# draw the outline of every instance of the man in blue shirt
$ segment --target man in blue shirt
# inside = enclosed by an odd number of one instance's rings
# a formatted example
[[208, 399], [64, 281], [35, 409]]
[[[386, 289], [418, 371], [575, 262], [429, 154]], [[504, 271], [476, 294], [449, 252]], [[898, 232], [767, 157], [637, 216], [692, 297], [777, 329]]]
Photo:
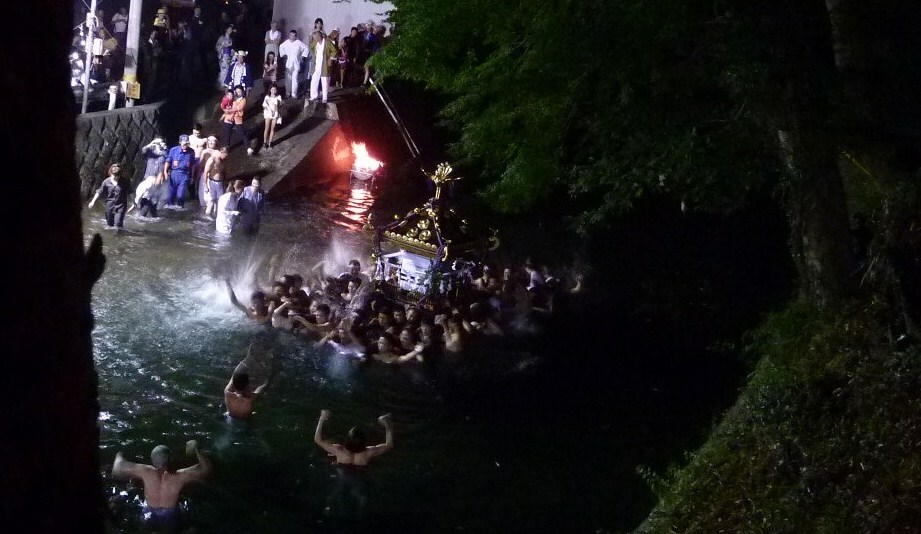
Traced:
[[197, 163], [194, 151], [190, 146], [189, 136], [184, 134], [179, 137], [179, 145], [170, 149], [164, 167], [164, 171], [168, 177], [169, 195], [165, 209], [183, 209], [189, 183], [194, 173]]

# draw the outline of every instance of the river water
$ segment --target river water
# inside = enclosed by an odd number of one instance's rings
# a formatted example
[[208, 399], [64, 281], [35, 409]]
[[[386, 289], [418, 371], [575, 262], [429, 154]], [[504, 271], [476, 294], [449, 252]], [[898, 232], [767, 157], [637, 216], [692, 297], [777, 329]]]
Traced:
[[[363, 366], [290, 335], [249, 324], [229, 300], [223, 281], [229, 279], [242, 302], [255, 287], [270, 287], [269, 260], [276, 257], [278, 273], [305, 273], [322, 259], [336, 275], [352, 257], [367, 259], [371, 246], [360, 229], [370, 211], [383, 218], [406, 210], [390, 199], [349, 191], [344, 176], [319, 189], [270, 204], [257, 237], [219, 236], [191, 202], [184, 212], [164, 211], [160, 221], [144, 222], [129, 214], [122, 232], [105, 231], [101, 208], [84, 214], [84, 239], [101, 232], [108, 265], [93, 294], [95, 360], [99, 378], [101, 466], [114, 531], [140, 532], [141, 489], [109, 476], [116, 451], [135, 461], [149, 463], [149, 451], [161, 442], [172, 449], [179, 468], [193, 463], [183, 453], [185, 440], [197, 439], [216, 467], [209, 481], [183, 491], [184, 515], [197, 532], [260, 533], [364, 531], [387, 532], [624, 532], [640, 523], [656, 500], [636, 471], [638, 466], [666, 467], [700, 444], [716, 413], [731, 403], [742, 373], [734, 358], [679, 339], [703, 339], [700, 326], [726, 322], [722, 315], [694, 313], [670, 326], [624, 308], [636, 308], [632, 294], [658, 294], [643, 280], [668, 281], [675, 288], [689, 287], [674, 265], [679, 250], [683, 265], [717, 264], [716, 273], [736, 272], [727, 265], [745, 260], [748, 274], [764, 264], [762, 247], [746, 238], [729, 239], [733, 257], [715, 256], [727, 241], [714, 239], [706, 247], [694, 236], [714, 234], [694, 228], [686, 238], [658, 214], [624, 231], [622, 237], [592, 245], [596, 273], [587, 279], [590, 290], [540, 332], [508, 336], [465, 366], [449, 370], [419, 367], [404, 369]], [[375, 418], [390, 411], [395, 421], [395, 448], [374, 462], [369, 471], [369, 508], [364, 522], [325, 513], [335, 481], [329, 457], [311, 440], [319, 411], [332, 410], [326, 437], [342, 437], [350, 426], [362, 426], [372, 442], [384, 436]], [[230, 424], [224, 419], [223, 389], [236, 365], [249, 353], [271, 360], [270, 384], [256, 403], [256, 416], [245, 424]], [[572, 242], [555, 217], [543, 216], [535, 220], [503, 220], [502, 242], [552, 256], [566, 255], [559, 243]], [[750, 285], [747, 279], [729, 284], [724, 292], [732, 306], [762, 310], [764, 298], [737, 291]], [[380, 128], [379, 139], [369, 138], [371, 146], [386, 147], [387, 131]], [[658, 264], [667, 275], [645, 277]], [[422, 190], [426, 185], [408, 180], [405, 186]], [[692, 277], [721, 280], [727, 277], [696, 274]], [[680, 309], [709, 310], [711, 304]], [[396, 167], [398, 156], [384, 155]]]
[[[648, 500], [629, 465], [609, 460], [616, 443], [600, 443], [614, 433], [612, 427], [594, 434], [588, 447], [578, 444], [588, 430], [585, 413], [569, 415], [564, 391], [541, 391], [541, 351], [531, 349], [534, 339], [504, 343], [486, 372], [448, 375], [421, 368], [402, 371], [372, 365], [363, 367], [336, 354], [309, 346], [301, 338], [249, 324], [230, 303], [223, 282], [229, 278], [242, 301], [256, 285], [269, 287], [268, 259], [276, 256], [282, 272], [304, 272], [323, 259], [337, 272], [352, 257], [367, 258], [371, 247], [359, 228], [373, 199], [340, 187], [281, 205], [271, 204], [257, 238], [216, 236], [212, 223], [189, 204], [186, 212], [163, 212], [161, 221], [143, 222], [129, 214], [123, 232], [105, 231], [101, 210], [83, 214], [86, 239], [96, 232], [103, 234], [108, 266], [94, 290], [93, 306], [96, 322], [93, 339], [100, 391], [101, 460], [115, 529], [130, 532], [140, 530], [141, 489], [108, 476], [117, 450], [133, 461], [149, 463], [149, 451], [160, 442], [170, 447], [180, 467], [192, 463], [182, 453], [186, 439], [196, 439], [213, 459], [216, 468], [209, 482], [185, 491], [186, 518], [201, 532], [292, 532], [337, 531], [357, 524], [324, 513], [334, 482], [329, 458], [311, 440], [317, 417], [323, 407], [332, 411], [328, 437], [342, 436], [351, 425], [363, 426], [371, 441], [384, 438], [375, 417], [392, 411], [396, 428], [395, 449], [375, 462], [371, 469], [369, 519], [377, 530], [411, 532], [485, 532], [548, 527], [592, 531], [625, 527]], [[255, 419], [245, 424], [229, 424], [223, 417], [222, 391], [232, 372], [249, 351], [272, 357], [271, 383], [257, 402]], [[635, 492], [635, 496], [624, 506], [624, 492]]]

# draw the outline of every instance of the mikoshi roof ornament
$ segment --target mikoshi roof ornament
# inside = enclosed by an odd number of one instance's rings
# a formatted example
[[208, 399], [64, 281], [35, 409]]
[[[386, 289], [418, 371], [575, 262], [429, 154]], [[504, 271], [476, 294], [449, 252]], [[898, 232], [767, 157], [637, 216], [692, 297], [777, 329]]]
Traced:
[[[494, 229], [489, 236], [476, 235], [471, 229], [466, 220], [459, 217], [443, 196], [443, 188], [462, 178], [451, 175], [453, 168], [446, 162], [438, 165], [434, 173], [426, 174], [436, 186], [435, 196], [419, 207], [412, 210], [402, 217], [376, 228], [370, 220], [366, 229], [374, 234], [375, 255], [379, 264], [379, 284], [394, 286], [414, 294], [414, 298], [402, 294], [400, 300], [418, 300], [447, 290], [442, 284], [433, 288], [436, 279], [451, 278], [455, 261], [479, 263], [488, 251], [496, 249], [499, 245], [499, 239]], [[392, 251], [388, 254], [383, 250], [385, 246]]]

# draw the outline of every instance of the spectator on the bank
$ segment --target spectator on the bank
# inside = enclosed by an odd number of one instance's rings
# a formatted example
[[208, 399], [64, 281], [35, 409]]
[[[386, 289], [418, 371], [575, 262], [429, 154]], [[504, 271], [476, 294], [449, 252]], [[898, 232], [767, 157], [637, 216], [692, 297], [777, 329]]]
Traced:
[[264, 94], [268, 95], [271, 86], [275, 85], [277, 78], [277, 74], [278, 64], [275, 52], [270, 51], [266, 54], [263, 66], [262, 81], [264, 89]]
[[337, 49], [338, 55], [336, 59], [337, 65], [336, 72], [338, 77], [335, 79], [336, 87], [340, 89], [346, 87], [350, 65], [349, 55], [349, 49], [351, 38], [351, 34], [340, 38]]
[[103, 45], [105, 33], [104, 28], [99, 28], [92, 36], [92, 43], [91, 47], [92, 51], [91, 78], [96, 81], [101, 82], [108, 81], [107, 71], [103, 56]]
[[263, 148], [267, 150], [271, 150], [274, 139], [276, 125], [281, 122], [280, 110], [279, 108], [282, 98], [279, 96], [276, 84], [273, 83], [269, 86], [263, 101], [264, 131], [264, 141]]
[[278, 22], [274, 20], [270, 22], [270, 29], [266, 31], [264, 38], [264, 44], [265, 44], [263, 57], [268, 57], [269, 53], [273, 53], [277, 57], [279, 54], [279, 46], [281, 43], [282, 38], [281, 33], [278, 29]]
[[232, 106], [234, 99], [234, 92], [232, 88], [224, 88], [224, 95], [220, 103], [220, 108], [222, 112], [222, 121], [226, 120], [226, 115], [230, 114], [232, 110]]
[[189, 184], [196, 168], [197, 162], [195, 155], [189, 144], [189, 136], [184, 134], [179, 136], [179, 144], [171, 148], [168, 154], [164, 170], [168, 177], [169, 195], [165, 209], [183, 209]]
[[188, 21], [190, 40], [190, 44], [194, 50], [193, 57], [193, 71], [196, 75], [200, 75], [206, 68], [209, 63], [208, 59], [209, 55], [206, 52], [207, 46], [205, 45], [206, 41], [207, 26], [200, 7], [196, 6], [193, 11], [193, 14]]
[[98, 8], [95, 14], [95, 26], [98, 30], [98, 28], [103, 28], [107, 29], [107, 21], [105, 12], [102, 8]]
[[297, 98], [300, 70], [301, 59], [307, 49], [307, 45], [298, 39], [298, 35], [295, 30], [291, 30], [288, 35], [288, 39], [279, 46], [279, 55], [285, 59], [286, 92], [288, 98]]
[[253, 18], [249, 12], [249, 6], [245, 3], [240, 3], [239, 10], [234, 20], [234, 24], [239, 30], [239, 39], [238, 48], [249, 50], [253, 48], [253, 44], [252, 36], [254, 24]]
[[142, 48], [145, 79], [143, 85], [148, 93], [149, 98], [144, 99], [150, 101], [154, 100], [160, 96], [162, 87], [167, 57], [167, 52], [163, 43], [162, 37], [158, 30], [153, 30]]
[[231, 24], [226, 26], [223, 34], [218, 39], [215, 45], [215, 49], [219, 66], [218, 81], [218, 87], [224, 87], [228, 84], [226, 82], [233, 60], [235, 27]]
[[120, 173], [120, 165], [112, 162], [107, 169], [107, 176], [103, 181], [88, 205], [91, 210], [98, 198], [103, 197], [105, 201], [105, 207], [106, 229], [122, 229], [125, 215], [129, 211], [134, 208], [128, 206], [129, 180]]
[[330, 82], [335, 89], [341, 87], [340, 80], [340, 59], [341, 55], [340, 44], [340, 33], [338, 28], [334, 28], [328, 35], [328, 44], [331, 48], [333, 53], [329, 60], [328, 75]]
[[352, 27], [348, 36], [343, 39], [343, 43], [342, 50], [345, 61], [343, 68], [341, 83], [344, 87], [352, 85], [356, 79], [357, 60], [361, 55], [362, 40], [357, 27]]
[[311, 80], [316, 67], [316, 56], [313, 50], [313, 33], [318, 31], [325, 36], [323, 29], [324, 24], [322, 18], [317, 18], [314, 22], [313, 28], [311, 31], [311, 37], [307, 40], [308, 49], [306, 54], [307, 62], [307, 72], [308, 84]]
[[157, 10], [157, 12], [153, 22], [153, 26], [160, 29], [161, 31], [168, 32], [171, 27], [169, 16], [166, 7], [162, 7]]
[[259, 178], [254, 177], [251, 182], [250, 186], [245, 187], [237, 203], [237, 209], [240, 213], [240, 225], [242, 230], [249, 234], [254, 234], [258, 232], [265, 207], [265, 191], [261, 188], [261, 184]]
[[[367, 27], [363, 22], [356, 25], [357, 30], [357, 34], [355, 38], [355, 60], [356, 80], [360, 79], [364, 79], [364, 74], [366, 71], [366, 63], [369, 57], [368, 39], [373, 30], [371, 27]], [[362, 80], [361, 84], [367, 83]]]
[[369, 23], [368, 34], [365, 43], [365, 51], [366, 59], [364, 63], [364, 78], [363, 85], [369, 84], [371, 69], [367, 60], [380, 50], [385, 28], [381, 25], [371, 27]]
[[178, 23], [174, 34], [173, 45], [175, 52], [174, 56], [177, 62], [174, 72], [174, 79], [183, 83], [187, 83], [194, 79], [194, 75], [196, 71], [195, 65], [198, 48], [198, 44], [193, 41], [191, 28], [187, 22], [183, 20]]
[[244, 89], [244, 96], [248, 95], [251, 89], [253, 84], [249, 66], [246, 62], [246, 56], [249, 54], [244, 50], [238, 50], [236, 53], [236, 60], [229, 69], [224, 80], [224, 85], [228, 87], [235, 87], [242, 86]]
[[224, 128], [224, 145], [230, 148], [233, 144], [233, 138], [235, 133], [242, 137], [243, 144], [247, 147], [247, 155], [253, 155], [253, 149], [250, 145], [250, 141], [243, 125], [243, 117], [246, 105], [245, 88], [241, 85], [237, 85], [234, 89], [234, 98], [229, 110], [225, 111], [223, 120]]
[[118, 42], [121, 50], [125, 50], [127, 42], [128, 12], [126, 7], [120, 7], [117, 13], [111, 18], [114, 36]]
[[328, 98], [329, 86], [329, 69], [332, 58], [335, 57], [335, 49], [325, 37], [321, 31], [315, 31], [312, 35], [311, 51], [314, 57], [315, 67], [311, 73], [310, 90], [310, 101], [317, 101], [319, 98], [319, 86], [322, 85], [322, 102], [326, 103]]

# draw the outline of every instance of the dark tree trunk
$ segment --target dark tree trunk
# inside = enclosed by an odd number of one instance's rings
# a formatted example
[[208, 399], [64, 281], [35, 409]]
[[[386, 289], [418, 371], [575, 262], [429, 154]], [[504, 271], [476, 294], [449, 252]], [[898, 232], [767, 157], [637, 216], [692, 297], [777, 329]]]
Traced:
[[898, 301], [901, 308], [907, 334], [917, 340], [921, 340], [921, 220], [916, 209], [905, 209], [905, 202], [899, 199], [887, 206], [884, 223], [886, 230], [884, 251], [891, 269], [891, 277]]
[[[865, 173], [885, 194], [881, 218], [882, 248], [896, 301], [901, 308], [907, 334], [921, 340], [921, 220], [918, 203], [918, 173], [899, 159], [900, 146], [917, 146], [917, 133], [913, 139], [898, 129], [917, 132], [912, 126], [913, 113], [900, 114], [914, 108], [919, 84], [916, 74], [904, 72], [905, 66], [915, 63], [915, 50], [905, 33], [914, 33], [921, 18], [917, 8], [898, 1], [884, 1], [869, 9], [859, 0], [825, 0], [835, 54], [835, 63], [843, 81], [845, 94], [858, 119], [861, 129], [852, 150], [862, 155], [862, 159], [877, 160], [872, 172]], [[898, 19], [903, 23], [893, 29], [891, 22]], [[885, 84], [887, 79], [899, 79], [899, 83]]]
[[101, 532], [103, 528], [103, 498], [99, 473], [96, 377], [92, 358], [90, 292], [104, 265], [98, 240], [87, 255], [84, 251], [79, 184], [74, 164], [74, 98], [69, 89], [68, 51], [72, 32], [72, 4], [58, 0], [5, 3], [7, 21], [28, 21], [41, 13], [40, 33], [28, 37], [7, 30], [1, 48], [4, 106], [0, 119], [5, 138], [1, 151], [5, 169], [4, 245], [6, 270], [3, 278], [4, 328], [2, 352], [5, 363], [1, 390], [6, 403], [0, 429], [0, 505], [3, 529], [10, 532]]
[[852, 277], [855, 265], [843, 183], [834, 155], [828, 154], [826, 147], [812, 146], [802, 141], [802, 137], [787, 131], [779, 131], [778, 138], [788, 169], [788, 194], [785, 204], [791, 227], [791, 249], [799, 275], [801, 296], [809, 299], [821, 307], [836, 306], [846, 297], [856, 282]]
[[801, 294], [821, 307], [835, 306], [847, 296], [855, 284], [851, 277], [855, 266], [847, 207], [847, 200], [838, 163], [838, 136], [834, 124], [832, 101], [838, 86], [833, 37], [825, 4], [818, 0], [781, 0], [773, 6], [774, 23], [780, 32], [777, 36], [778, 72], [785, 87], [780, 103], [781, 107], [778, 141], [786, 167], [786, 206], [792, 229], [791, 246], [800, 277]]

